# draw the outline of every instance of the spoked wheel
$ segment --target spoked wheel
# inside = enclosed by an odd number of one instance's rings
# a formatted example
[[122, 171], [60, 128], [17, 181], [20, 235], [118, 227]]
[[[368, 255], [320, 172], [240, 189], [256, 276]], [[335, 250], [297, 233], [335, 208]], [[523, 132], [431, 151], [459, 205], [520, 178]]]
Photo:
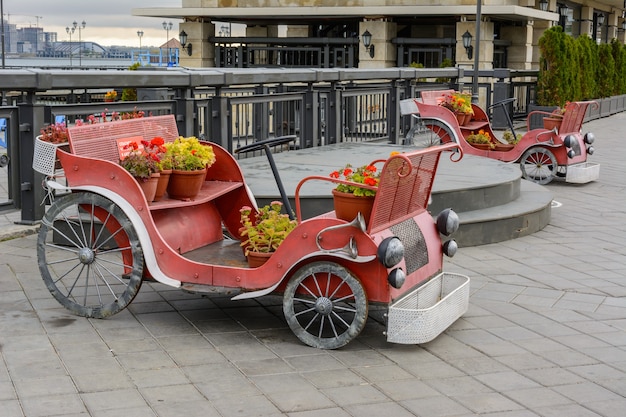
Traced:
[[429, 119], [423, 119], [423, 125], [427, 128], [432, 132], [429, 141], [432, 144], [428, 146], [430, 146], [448, 143], [456, 143], [454, 134], [450, 128], [445, 124], [439, 120]]
[[345, 345], [358, 336], [364, 327], [367, 319], [368, 311], [368, 304], [365, 292], [359, 281], [345, 268], [338, 264], [330, 262], [316, 262], [299, 269], [286, 286], [283, 302], [284, 315], [292, 331], [304, 343], [315, 348], [328, 349], [336, 349]]
[[550, 150], [539, 147], [535, 147], [528, 150], [521, 156], [520, 165], [523, 177], [526, 179], [542, 185], [550, 183], [554, 178], [557, 172], [558, 166], [555, 156]]
[[439, 136], [425, 125], [422, 120], [416, 117], [417, 120], [405, 136], [404, 141], [404, 145], [412, 145], [418, 148], [426, 148], [441, 144], [441, 140]]
[[77, 192], [57, 199], [44, 216], [38, 236], [37, 251], [39, 269], [46, 286], [55, 298], [66, 308], [76, 314], [84, 317], [103, 318], [111, 316], [123, 310], [135, 297], [142, 283], [143, 263], [143, 255], [136, 232], [130, 220], [116, 204], [99, 195], [85, 192]]

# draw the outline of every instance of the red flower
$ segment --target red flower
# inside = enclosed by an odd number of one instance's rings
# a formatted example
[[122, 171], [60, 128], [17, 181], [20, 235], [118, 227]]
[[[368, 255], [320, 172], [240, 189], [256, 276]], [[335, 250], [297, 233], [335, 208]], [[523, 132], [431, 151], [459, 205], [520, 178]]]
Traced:
[[156, 146], [162, 146], [164, 143], [164, 139], [161, 137], [154, 137], [150, 142], [151, 145]]

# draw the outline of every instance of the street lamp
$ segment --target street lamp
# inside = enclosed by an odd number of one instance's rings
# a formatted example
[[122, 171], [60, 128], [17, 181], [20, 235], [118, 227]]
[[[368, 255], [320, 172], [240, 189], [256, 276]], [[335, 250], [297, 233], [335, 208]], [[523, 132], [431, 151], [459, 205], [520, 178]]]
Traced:
[[462, 35], [463, 45], [466, 51], [469, 60], [470, 59], [471, 61], [473, 54], [473, 46], [471, 45], [472, 39], [472, 35], [470, 34], [468, 30], [466, 30], [466, 32]]
[[72, 35], [75, 31], [75, 27], [66, 27], [66, 31], [69, 35], [70, 39], [70, 46], [69, 50], [70, 60], [70, 67], [72, 67]]
[[166, 32], [166, 44], [168, 52], [168, 56], [167, 59], [169, 65], [169, 63], [171, 58], [171, 54], [169, 46], [169, 30], [171, 30], [173, 26], [173, 24], [170, 20], [170, 22], [163, 21], [162, 24], [164, 30], [165, 28]]
[[142, 38], [144, 34], [145, 33], [141, 30], [139, 30], [138, 29], [137, 34], [139, 38], [139, 61], [141, 61], [141, 53], [142, 43], [141, 45]]
[[83, 20], [80, 27], [76, 21], [73, 22], [72, 34], [76, 28], [78, 28], [79, 36], [79, 66], [82, 66], [82, 48], [81, 31], [86, 27], [86, 22]]

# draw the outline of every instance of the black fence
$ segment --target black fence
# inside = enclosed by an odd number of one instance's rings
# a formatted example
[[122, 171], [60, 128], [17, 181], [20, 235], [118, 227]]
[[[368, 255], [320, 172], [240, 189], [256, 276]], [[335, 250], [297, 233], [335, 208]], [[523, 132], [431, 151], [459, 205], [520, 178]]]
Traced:
[[[232, 152], [240, 146], [273, 136], [296, 135], [295, 148], [305, 148], [341, 142], [382, 141], [401, 144], [414, 123], [413, 118], [399, 115], [398, 103], [401, 99], [419, 96], [420, 91], [438, 89], [469, 90], [473, 74], [458, 68], [430, 69], [402, 68], [376, 69], [287, 69], [283, 68], [247, 69], [208, 69], [196, 70], [175, 68], [132, 71], [102, 70], [67, 71], [59, 70], [4, 70], [0, 82], [3, 104], [0, 108], [0, 119], [5, 119], [6, 160], [7, 195], [0, 197], [0, 209], [21, 209], [23, 223], [37, 222], [44, 214], [42, 176], [31, 169], [34, 141], [42, 127], [59, 120], [69, 123], [95, 115], [129, 112], [139, 109], [149, 115], [175, 114], [180, 135], [194, 136], [217, 143]], [[514, 117], [523, 116], [533, 101], [536, 73], [497, 70], [489, 72], [480, 71], [479, 95], [481, 107], [489, 108], [493, 102], [512, 97], [516, 98], [507, 111]], [[124, 89], [134, 89], [139, 101], [104, 102], [104, 94], [111, 89], [117, 90], [120, 98]], [[494, 110], [492, 122], [495, 127], [506, 127], [506, 116]]]

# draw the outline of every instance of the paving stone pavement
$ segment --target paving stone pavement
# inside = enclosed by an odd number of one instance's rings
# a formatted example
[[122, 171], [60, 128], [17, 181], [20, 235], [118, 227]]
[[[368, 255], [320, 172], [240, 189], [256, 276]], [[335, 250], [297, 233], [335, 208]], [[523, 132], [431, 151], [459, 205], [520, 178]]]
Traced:
[[[75, 317], [60, 306], [47, 291], [38, 273], [35, 250], [36, 234], [0, 242], [0, 417], [78, 416], [186, 416], [279, 416], [302, 417], [330, 416], [513, 417], [623, 417], [626, 413], [626, 240], [625, 146], [626, 112], [583, 125], [597, 134], [596, 153], [591, 160], [602, 164], [600, 181], [584, 185], [553, 183], [547, 186], [556, 199], [549, 226], [533, 235], [501, 243], [460, 249], [454, 258], [445, 262], [448, 271], [468, 274], [471, 278], [470, 311], [432, 342], [417, 347], [385, 343], [382, 324], [371, 318], [364, 332], [345, 348], [328, 352], [303, 346], [290, 332], [282, 316], [281, 299], [274, 297], [235, 302], [223, 297], [199, 297], [155, 283], [146, 283], [128, 309], [106, 321]], [[12, 215], [0, 215], [0, 228], [11, 227]]]

